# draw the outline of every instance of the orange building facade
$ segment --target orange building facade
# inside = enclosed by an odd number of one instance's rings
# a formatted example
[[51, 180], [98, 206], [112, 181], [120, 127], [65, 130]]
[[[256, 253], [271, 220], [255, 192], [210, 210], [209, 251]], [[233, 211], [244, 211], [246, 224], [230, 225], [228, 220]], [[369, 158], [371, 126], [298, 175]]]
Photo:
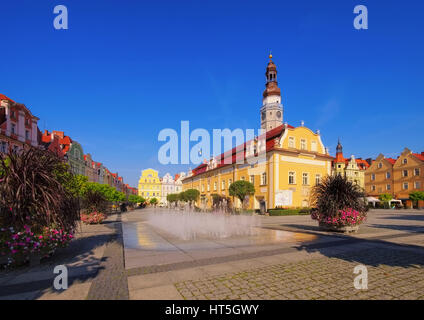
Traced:
[[418, 153], [414, 153], [406, 147], [397, 159], [390, 158], [386, 158], [381, 154], [373, 161], [371, 165], [365, 173], [365, 189], [368, 195], [377, 197], [382, 194], [391, 194], [395, 199], [404, 200], [409, 200], [409, 194], [416, 191], [424, 191], [424, 152]]

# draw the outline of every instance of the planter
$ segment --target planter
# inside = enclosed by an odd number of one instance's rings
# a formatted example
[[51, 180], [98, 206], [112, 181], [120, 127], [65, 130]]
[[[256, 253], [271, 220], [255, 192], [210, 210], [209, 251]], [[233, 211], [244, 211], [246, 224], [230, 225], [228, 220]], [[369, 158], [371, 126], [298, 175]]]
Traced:
[[418, 200], [418, 209], [424, 209], [424, 200]]
[[323, 223], [319, 223], [319, 227], [321, 230], [328, 231], [338, 232], [345, 233], [356, 233], [359, 229], [359, 225], [353, 226], [340, 226], [342, 227], [333, 226]]
[[406, 200], [405, 208], [410, 209], [414, 208], [413, 207], [413, 203], [412, 200]]

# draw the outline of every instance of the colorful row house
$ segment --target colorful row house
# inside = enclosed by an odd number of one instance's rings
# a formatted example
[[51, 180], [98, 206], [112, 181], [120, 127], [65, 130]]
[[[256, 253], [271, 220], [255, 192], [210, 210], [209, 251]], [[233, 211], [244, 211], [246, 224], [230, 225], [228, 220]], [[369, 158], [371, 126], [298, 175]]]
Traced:
[[31, 113], [29, 109], [24, 105], [16, 102], [0, 93], [0, 153], [7, 153], [9, 149], [20, 150], [26, 146], [38, 147], [52, 152], [69, 163], [71, 170], [74, 174], [83, 175], [87, 177], [89, 182], [96, 182], [109, 185], [127, 194], [137, 194], [137, 189], [131, 187], [124, 183], [123, 178], [116, 173], [112, 173], [100, 163], [93, 160], [91, 154], [84, 154], [81, 144], [65, 135], [63, 131], [54, 131], [50, 132], [46, 130], [42, 134], [37, 125], [39, 119]]
[[406, 147], [397, 159], [387, 158], [381, 153], [375, 160], [370, 160], [371, 164], [365, 173], [365, 189], [368, 195], [376, 197], [382, 194], [391, 194], [396, 199], [404, 202], [409, 199], [409, 194], [416, 191], [424, 191], [424, 152], [419, 153], [415, 153]]
[[31, 113], [29, 109], [23, 104], [16, 102], [2, 94], [0, 94], [0, 152], [7, 153], [10, 148], [17, 150], [24, 148], [25, 145], [29, 146], [38, 147], [39, 145], [39, 132], [37, 124], [39, 119]]
[[138, 190], [138, 194], [144, 198], [149, 199], [156, 198], [160, 204], [164, 205], [168, 205], [167, 196], [170, 194], [179, 193], [183, 191], [183, 182], [182, 182], [186, 175], [186, 173], [182, 172], [173, 176], [169, 173], [167, 173], [162, 177], [159, 176], [159, 172], [156, 170], [150, 168], [148, 169], [142, 170], [141, 175], [139, 181]]

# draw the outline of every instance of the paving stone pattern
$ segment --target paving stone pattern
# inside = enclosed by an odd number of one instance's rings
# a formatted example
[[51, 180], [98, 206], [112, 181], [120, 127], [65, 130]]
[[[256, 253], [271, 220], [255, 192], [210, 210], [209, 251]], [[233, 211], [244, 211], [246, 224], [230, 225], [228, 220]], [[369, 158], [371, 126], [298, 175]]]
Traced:
[[[87, 298], [89, 300], [128, 300], [129, 298], [128, 283], [124, 265], [124, 254], [122, 236], [122, 227], [121, 223], [115, 223], [116, 233], [106, 247], [101, 265], [101, 270], [98, 275], [92, 283]], [[118, 215], [117, 222], [121, 222], [121, 215]]]
[[[253, 269], [243, 272], [226, 274], [197, 281], [187, 281], [174, 284], [184, 299], [205, 299], [230, 300], [261, 299], [283, 299], [287, 300], [302, 299], [385, 299], [419, 299], [424, 300], [424, 255], [409, 251], [378, 248], [347, 253], [335, 256], [315, 259], [293, 263], [282, 264]], [[353, 272], [354, 267], [359, 264], [366, 265], [368, 272], [368, 290], [361, 290], [355, 289], [353, 283], [356, 276]]]

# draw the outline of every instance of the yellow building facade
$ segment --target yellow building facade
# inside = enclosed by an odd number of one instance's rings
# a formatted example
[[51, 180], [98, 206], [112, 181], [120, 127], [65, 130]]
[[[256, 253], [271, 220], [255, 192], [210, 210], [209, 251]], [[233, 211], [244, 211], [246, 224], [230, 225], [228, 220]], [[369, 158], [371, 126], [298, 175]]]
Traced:
[[[255, 194], [248, 199], [248, 208], [265, 211], [270, 208], [285, 207], [309, 207], [311, 202], [310, 196], [312, 187], [324, 177], [331, 174], [333, 157], [328, 154], [328, 150], [323, 145], [319, 131], [314, 132], [302, 124], [296, 128], [283, 122], [280, 90], [277, 85], [277, 71], [274, 63], [270, 61], [268, 65], [266, 74], [267, 82], [263, 97], [263, 104], [260, 109], [261, 123], [261, 128], [266, 130], [266, 136], [260, 144], [261, 139], [255, 139], [254, 146], [255, 151], [252, 153], [247, 143], [241, 151], [234, 149], [208, 161], [191, 171], [183, 181], [183, 190], [196, 189], [200, 192], [200, 197], [196, 205], [202, 208], [209, 208], [213, 205], [212, 194], [218, 194], [229, 198], [229, 185], [238, 180], [250, 181], [255, 186]], [[241, 164], [234, 161], [230, 164], [224, 164], [223, 159], [230, 157], [234, 159], [238, 156], [242, 152], [241, 158], [247, 159]], [[264, 154], [263, 160], [253, 164], [246, 161], [257, 152]], [[231, 198], [235, 207], [242, 207], [239, 199]]]
[[157, 171], [149, 168], [149, 169], [142, 170], [142, 172], [139, 180], [138, 189], [139, 196], [141, 196], [146, 199], [157, 198], [159, 202], [161, 199], [161, 182]]

